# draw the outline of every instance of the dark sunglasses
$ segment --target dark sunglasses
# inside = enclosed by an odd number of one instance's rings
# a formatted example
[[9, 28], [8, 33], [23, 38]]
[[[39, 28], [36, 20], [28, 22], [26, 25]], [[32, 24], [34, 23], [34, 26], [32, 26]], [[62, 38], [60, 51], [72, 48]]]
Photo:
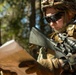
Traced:
[[51, 16], [46, 16], [44, 17], [45, 19], [48, 23], [52, 22], [56, 22], [58, 20], [63, 16], [64, 12], [59, 12], [55, 14], [54, 14]]

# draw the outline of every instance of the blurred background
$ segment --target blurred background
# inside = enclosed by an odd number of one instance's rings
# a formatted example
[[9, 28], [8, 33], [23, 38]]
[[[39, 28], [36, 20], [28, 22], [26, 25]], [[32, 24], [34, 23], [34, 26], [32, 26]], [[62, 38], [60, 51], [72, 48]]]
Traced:
[[44, 19], [40, 8], [41, 8], [41, 0], [0, 0], [0, 46], [4, 44], [6, 42], [13, 39], [17, 41], [22, 46], [27, 50], [28, 50], [29, 42], [29, 40], [28, 42], [30, 33], [32, 27], [36, 27], [42, 31], [43, 33], [48, 34], [52, 31], [48, 24]]

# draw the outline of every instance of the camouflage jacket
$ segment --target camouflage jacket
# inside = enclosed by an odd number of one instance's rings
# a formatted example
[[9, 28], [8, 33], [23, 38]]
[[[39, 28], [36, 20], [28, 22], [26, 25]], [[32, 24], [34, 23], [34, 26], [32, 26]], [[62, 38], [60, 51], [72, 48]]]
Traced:
[[[47, 65], [44, 65], [46, 64], [50, 64], [50, 63], [48, 63], [47, 59], [51, 59], [49, 60], [54, 63], [53, 64], [52, 66], [51, 64], [51, 67], [52, 71], [53, 70], [53, 66], [54, 64], [54, 67], [57, 68], [58, 68], [59, 62], [54, 62], [52, 61], [51, 61], [54, 57], [55, 56], [55, 52], [52, 50], [41, 47], [39, 53], [39, 55], [37, 61], [42, 64], [42, 65], [47, 67]], [[72, 39], [76, 39], [76, 25], [75, 24], [71, 24], [66, 27], [66, 31], [65, 31], [68, 36], [74, 38]], [[58, 33], [53, 32], [50, 37], [51, 38], [55, 40], [57, 42], [61, 43], [63, 41], [59, 38]], [[44, 62], [44, 60], [45, 58], [47, 62]], [[56, 59], [53, 61], [57, 60], [57, 57]], [[49, 67], [50, 67], [49, 65], [48, 65]]]

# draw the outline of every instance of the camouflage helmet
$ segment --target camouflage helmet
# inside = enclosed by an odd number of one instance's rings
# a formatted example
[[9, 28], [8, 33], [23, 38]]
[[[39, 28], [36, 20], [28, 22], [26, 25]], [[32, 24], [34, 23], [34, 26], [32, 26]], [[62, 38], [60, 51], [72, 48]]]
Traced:
[[72, 9], [74, 11], [75, 10], [76, 12], [76, 0], [42, 0], [41, 3], [41, 9], [43, 10], [47, 7], [54, 7], [60, 9], [61, 7], [61, 10]]
[[41, 5], [42, 8], [51, 7], [55, 5], [57, 5], [62, 4], [63, 0], [59, 1], [60, 0], [42, 0]]

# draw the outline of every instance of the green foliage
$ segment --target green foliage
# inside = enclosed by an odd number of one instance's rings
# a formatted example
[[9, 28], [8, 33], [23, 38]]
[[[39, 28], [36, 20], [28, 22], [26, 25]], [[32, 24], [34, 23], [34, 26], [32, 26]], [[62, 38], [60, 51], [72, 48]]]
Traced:
[[[24, 38], [22, 33], [26, 30], [24, 30], [25, 25], [24, 27], [23, 23], [21, 23], [21, 19], [25, 17], [23, 16], [27, 16], [25, 15], [26, 11], [25, 13], [24, 10], [26, 6], [27, 3], [26, 0], [15, 0], [9, 1], [11, 0], [6, 0], [1, 3], [0, 4], [0, 15], [1, 15], [0, 19], [0, 23], [1, 29], [0, 27], [1, 32], [0, 37], [1, 41], [0, 42], [3, 44], [9, 40], [12, 40], [13, 39], [20, 43], [24, 48], [27, 48], [28, 46], [28, 41], [27, 36], [25, 37]], [[7, 9], [7, 4], [9, 6]], [[28, 32], [24, 33], [27, 34], [27, 33]]]
[[[29, 38], [30, 29], [34, 26], [35, 26], [36, 16], [34, 15], [39, 15], [40, 18], [40, 15], [41, 17], [40, 12], [36, 13], [36, 10], [40, 10], [40, 4], [39, 6], [40, 1], [39, 3], [40, 0], [38, 0], [36, 1], [36, 5], [35, 7], [35, 3], [34, 1], [36, 0], [2, 0], [2, 2], [0, 2], [0, 32], [1, 30], [0, 34], [1, 32], [0, 37], [0, 43], [4, 44], [6, 42], [9, 40], [12, 40], [13, 39], [17, 41], [17, 43], [18, 41], [20, 45], [24, 47], [24, 48], [28, 50]], [[42, 16], [41, 19], [36, 22], [39, 26], [37, 27], [39, 27], [44, 31], [43, 29], [44, 27], [42, 19]], [[25, 21], [23, 20], [24, 18], [25, 20]], [[27, 18], [27, 22], [26, 20]]]

